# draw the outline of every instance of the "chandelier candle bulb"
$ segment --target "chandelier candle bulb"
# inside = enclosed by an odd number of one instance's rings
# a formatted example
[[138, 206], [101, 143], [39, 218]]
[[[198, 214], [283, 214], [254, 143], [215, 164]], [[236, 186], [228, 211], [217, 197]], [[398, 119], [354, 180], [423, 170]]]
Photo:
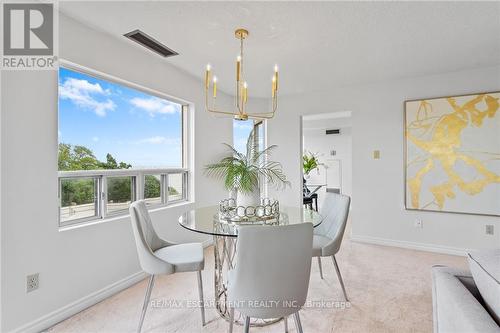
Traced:
[[246, 82], [244, 82], [243, 87], [243, 102], [246, 103], [247, 101], [248, 86]]
[[273, 99], [275, 97], [276, 89], [276, 76], [274, 75], [272, 79], [272, 95]]
[[213, 97], [215, 98], [217, 94], [217, 78], [215, 75], [213, 78]]
[[237, 57], [236, 70], [236, 79], [239, 83], [240, 80], [241, 70], [241, 56], [239, 56]]
[[274, 68], [275, 74], [274, 73], [275, 81], [275, 89], [277, 92], [278, 88], [278, 67], [276, 64]]
[[205, 79], [205, 84], [207, 90], [209, 88], [210, 74], [211, 68], [210, 64], [207, 64], [206, 68]]

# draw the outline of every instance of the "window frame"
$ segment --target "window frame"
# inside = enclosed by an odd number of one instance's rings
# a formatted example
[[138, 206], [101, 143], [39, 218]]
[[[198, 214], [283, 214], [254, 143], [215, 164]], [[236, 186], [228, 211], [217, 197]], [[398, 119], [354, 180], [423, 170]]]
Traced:
[[[161, 193], [161, 203], [148, 205], [149, 209], [154, 209], [190, 201], [191, 193], [189, 186], [189, 181], [192, 177], [192, 173], [188, 167], [190, 161], [191, 151], [189, 136], [190, 112], [192, 104], [188, 102], [129, 81], [60, 59], [60, 67], [66, 69], [140, 91], [147, 94], [176, 103], [181, 105], [181, 168], [129, 169], [104, 169], [94, 170], [58, 171], [58, 222], [59, 228], [63, 228], [78, 225], [103, 221], [110, 218], [129, 216], [128, 210], [124, 210], [108, 213], [107, 208], [107, 177], [132, 177], [132, 202], [144, 199], [145, 175], [161, 175], [160, 189]], [[61, 220], [62, 198], [62, 180], [69, 179], [80, 179], [83, 178], [96, 178], [96, 189], [94, 202], [96, 215], [64, 221]], [[168, 201], [168, 174], [182, 174], [183, 180], [182, 196], [180, 200]], [[59, 104], [57, 109], [58, 129], [59, 131]], [[56, 150], [60, 143], [58, 138]], [[59, 88], [57, 97], [59, 103]]]
[[[161, 175], [160, 189], [162, 198], [160, 204], [149, 204], [148, 208], [153, 209], [172, 205], [189, 201], [187, 181], [190, 173], [188, 169], [184, 168], [168, 168], [164, 169], [114, 169], [92, 170], [70, 171], [58, 171], [59, 193], [58, 203], [59, 205], [59, 227], [65, 227], [116, 217], [129, 215], [128, 211], [120, 211], [108, 213], [106, 208], [107, 204], [107, 178], [114, 177], [132, 177], [134, 199], [133, 201], [144, 199], [144, 180], [146, 175]], [[96, 178], [95, 207], [96, 214], [94, 216], [75, 219], [64, 221], [61, 220], [62, 181], [69, 179], [81, 179], [84, 178]], [[182, 194], [181, 199], [170, 201], [168, 198], [168, 174], [181, 174], [183, 178], [182, 185]]]
[[145, 187], [146, 180], [145, 179], [146, 176], [160, 176], [160, 203], [148, 203], [146, 200], [146, 204], [148, 208], [156, 208], [161, 207], [166, 205], [167, 203], [165, 195], [166, 190], [165, 187], [166, 182], [165, 178], [167, 177], [168, 173], [156, 172], [152, 172], [154, 173], [145, 173], [140, 177], [142, 185], [142, 199], [147, 200], [144, 195]]
[[[102, 186], [102, 178], [99, 176], [92, 176], [94, 175], [75, 177], [70, 177], [63, 175], [58, 177], [58, 219], [60, 227], [62, 226], [85, 223], [89, 221], [92, 221], [100, 218], [101, 206], [102, 206], [99, 199], [99, 193]], [[79, 179], [84, 179], [89, 178], [94, 179], [94, 215], [86, 217], [80, 218], [64, 221], [61, 220], [61, 211], [63, 207], [61, 203], [62, 199], [62, 183], [64, 180]]]
[[108, 195], [108, 179], [110, 178], [131, 177], [131, 202], [137, 201], [137, 180], [135, 176], [131, 175], [120, 175], [118, 176], [111, 176], [101, 177], [102, 186], [101, 188], [102, 196], [101, 200], [103, 201], [101, 204], [103, 208], [103, 216], [108, 217], [123, 215], [125, 213], [127, 213], [128, 209], [124, 209], [111, 212], [109, 211], [108, 206], [109, 202], [108, 201], [109, 196]]

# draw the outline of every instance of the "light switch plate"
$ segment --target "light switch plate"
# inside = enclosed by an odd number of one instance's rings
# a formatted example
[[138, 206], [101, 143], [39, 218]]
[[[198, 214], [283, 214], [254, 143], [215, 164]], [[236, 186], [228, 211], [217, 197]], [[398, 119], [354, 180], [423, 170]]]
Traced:
[[376, 159], [380, 159], [380, 151], [378, 150], [374, 150], [373, 153], [373, 158]]
[[39, 273], [35, 273], [35, 274], [28, 275], [26, 278], [26, 292], [31, 292], [39, 288]]
[[493, 235], [494, 233], [494, 226], [492, 225], [486, 225], [485, 227], [485, 231], [487, 235]]

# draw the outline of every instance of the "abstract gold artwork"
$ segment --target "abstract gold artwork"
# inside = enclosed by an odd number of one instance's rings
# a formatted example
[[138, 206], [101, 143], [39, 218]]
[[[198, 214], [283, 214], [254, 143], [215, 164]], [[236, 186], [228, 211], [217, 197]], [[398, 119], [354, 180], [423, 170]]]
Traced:
[[405, 103], [405, 207], [409, 209], [500, 216], [500, 111], [499, 106], [500, 92], [407, 101]]

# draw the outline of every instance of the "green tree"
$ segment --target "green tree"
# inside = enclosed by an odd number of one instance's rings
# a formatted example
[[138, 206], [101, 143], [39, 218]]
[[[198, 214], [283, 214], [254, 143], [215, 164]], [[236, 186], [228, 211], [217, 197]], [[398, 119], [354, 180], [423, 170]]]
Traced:
[[75, 145], [72, 152], [70, 162], [71, 170], [90, 170], [101, 169], [101, 164], [90, 149], [84, 146], [79, 145]]
[[110, 177], [107, 179], [108, 195], [108, 201], [116, 203], [122, 202], [126, 202], [130, 200], [132, 196], [132, 189], [131, 178], [127, 176], [123, 177]]
[[106, 156], [106, 162], [101, 166], [105, 169], [117, 169], [118, 167], [118, 165], [115, 158], [109, 153]]
[[83, 170], [115, 169], [128, 169], [132, 167], [132, 165], [124, 162], [117, 162], [115, 158], [109, 153], [106, 156], [106, 162], [99, 161], [95, 156], [92, 150], [84, 146], [78, 145], [73, 146], [65, 143], [59, 143], [58, 166], [60, 171]]
[[62, 143], [59, 146], [58, 166], [58, 170], [70, 170], [71, 166], [71, 145]]
[[132, 165], [130, 164], [128, 164], [124, 162], [120, 162], [118, 166], [118, 169], [128, 169], [132, 167]]
[[144, 197], [147, 198], [153, 198], [160, 197], [161, 195], [161, 189], [160, 180], [156, 177], [152, 175], [146, 175], [145, 177], [144, 190]]
[[128, 169], [132, 167], [132, 165], [124, 162], [117, 163], [116, 159], [109, 153], [106, 156], [106, 162], [102, 163], [101, 167], [103, 168], [101, 169]]
[[[109, 153], [106, 156], [106, 162], [99, 161], [95, 156], [92, 150], [84, 146], [78, 145], [72, 145], [64, 143], [59, 143], [58, 165], [59, 171], [113, 169], [129, 169], [133, 165], [123, 162], [117, 163], [116, 159]], [[93, 179], [88, 178], [86, 179], [67, 179], [62, 181], [62, 196], [61, 200], [63, 206], [76, 205], [84, 204], [93, 202], [95, 197], [95, 185]], [[108, 180], [108, 200], [115, 202], [125, 202], [130, 200], [132, 188], [130, 177], [110, 177]]]
[[61, 182], [62, 191], [61, 192], [61, 202], [63, 207], [74, 205], [78, 205], [83, 204], [92, 203], [94, 199], [95, 193], [95, 184], [93, 179], [66, 179]]

